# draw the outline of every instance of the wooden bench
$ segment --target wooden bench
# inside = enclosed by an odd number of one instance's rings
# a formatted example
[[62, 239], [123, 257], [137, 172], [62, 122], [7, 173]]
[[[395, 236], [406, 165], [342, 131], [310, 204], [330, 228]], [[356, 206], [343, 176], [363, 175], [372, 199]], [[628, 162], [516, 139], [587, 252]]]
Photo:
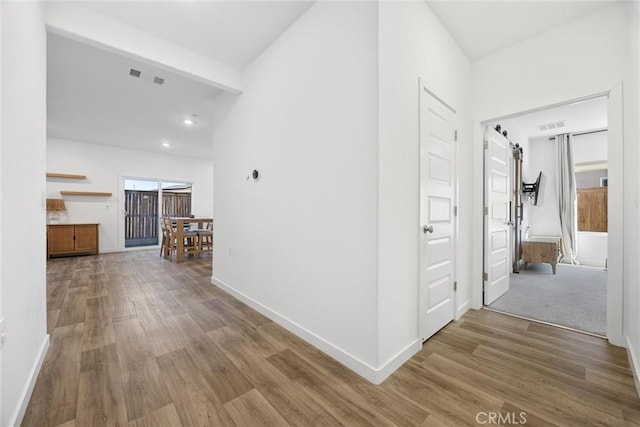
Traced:
[[558, 261], [559, 251], [560, 237], [534, 237], [522, 242], [523, 248], [523, 254], [524, 268], [526, 269], [529, 263], [549, 263], [552, 267], [553, 274], [556, 274], [556, 266]]

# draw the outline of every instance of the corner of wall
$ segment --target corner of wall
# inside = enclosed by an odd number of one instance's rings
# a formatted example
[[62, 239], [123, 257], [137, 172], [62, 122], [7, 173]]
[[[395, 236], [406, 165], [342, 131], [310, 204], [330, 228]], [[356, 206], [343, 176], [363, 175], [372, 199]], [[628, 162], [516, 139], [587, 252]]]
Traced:
[[632, 344], [629, 340], [629, 338], [625, 336], [625, 344], [627, 349], [629, 362], [631, 368], [633, 373], [634, 382], [637, 394], [640, 398], [640, 382], [639, 378], [640, 370], [640, 365], [636, 354]]

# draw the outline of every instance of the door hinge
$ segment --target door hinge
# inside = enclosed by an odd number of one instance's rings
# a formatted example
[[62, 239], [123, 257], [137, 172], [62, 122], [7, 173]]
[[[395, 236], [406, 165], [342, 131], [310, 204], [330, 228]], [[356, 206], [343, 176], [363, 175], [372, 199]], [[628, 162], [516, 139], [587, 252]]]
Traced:
[[458, 132], [456, 129], [454, 132], [454, 141], [458, 141]]
[[485, 272], [483, 272], [483, 281], [488, 281], [488, 274]]
[[484, 207], [483, 209], [483, 213], [484, 215], [488, 215], [488, 207]]
[[456, 216], [458, 215], [458, 208], [459, 207], [455, 206], [453, 208], [453, 215]]
[[483, 148], [486, 149], [488, 149], [488, 140], [484, 140], [483, 144]]
[[454, 293], [456, 290], [457, 292], [457, 281], [454, 281], [453, 286]]

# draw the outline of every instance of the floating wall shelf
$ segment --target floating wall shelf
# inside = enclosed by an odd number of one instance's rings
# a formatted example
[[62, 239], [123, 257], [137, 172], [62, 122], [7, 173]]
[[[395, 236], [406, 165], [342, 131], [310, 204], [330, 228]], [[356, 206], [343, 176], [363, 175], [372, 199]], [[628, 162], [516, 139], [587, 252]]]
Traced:
[[75, 191], [60, 191], [61, 196], [62, 195], [84, 196], [95, 196], [108, 197], [112, 195], [112, 193], [110, 192], [97, 192]]
[[56, 178], [75, 179], [82, 180], [87, 179], [85, 175], [70, 174], [60, 173], [46, 173], [46, 177], [49, 178]]

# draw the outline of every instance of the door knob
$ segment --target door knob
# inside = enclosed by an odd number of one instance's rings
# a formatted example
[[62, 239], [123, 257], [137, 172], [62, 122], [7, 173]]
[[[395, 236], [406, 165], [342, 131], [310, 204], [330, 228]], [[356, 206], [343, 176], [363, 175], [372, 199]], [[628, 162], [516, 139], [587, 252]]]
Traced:
[[434, 230], [432, 225], [426, 226], [427, 225], [423, 226], [423, 233], [433, 233]]

